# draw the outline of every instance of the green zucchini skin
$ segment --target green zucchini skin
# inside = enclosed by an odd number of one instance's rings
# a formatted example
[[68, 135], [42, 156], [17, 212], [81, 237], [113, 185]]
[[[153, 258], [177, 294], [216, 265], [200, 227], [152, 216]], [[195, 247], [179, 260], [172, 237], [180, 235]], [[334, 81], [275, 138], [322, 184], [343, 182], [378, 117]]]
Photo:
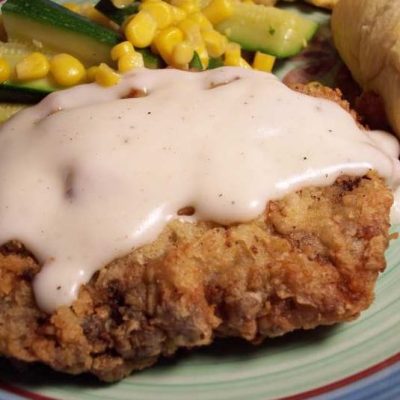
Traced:
[[293, 12], [273, 7], [267, 7], [262, 5], [234, 2], [234, 12], [231, 17], [216, 25], [216, 29], [223, 34], [228, 37], [228, 39], [241, 45], [242, 49], [249, 51], [260, 51], [281, 58], [285, 58], [293, 56], [297, 54], [305, 47], [307, 43], [314, 35], [318, 28], [318, 24]]
[[54, 90], [49, 88], [48, 89], [42, 88], [44, 89], [33, 88], [28, 86], [24, 86], [11, 83], [4, 83], [0, 85], [0, 102], [16, 103], [31, 104], [35, 104], [41, 100]]
[[204, 68], [199, 55], [195, 50], [192, 60], [189, 64], [189, 69], [197, 71], [201, 71], [205, 69]]
[[[35, 103], [39, 101], [51, 92], [61, 89], [51, 78], [51, 75], [44, 78], [25, 82], [16, 81], [12, 79], [0, 84], [0, 102], [15, 103]], [[16, 64], [33, 51], [35, 51], [34, 47], [27, 44], [11, 42], [0, 42], [0, 54], [8, 63], [13, 70]], [[42, 49], [46, 54], [48, 50]]]
[[134, 50], [142, 54], [145, 67], [151, 69], [157, 69], [164, 68], [166, 65], [162, 58], [159, 56], [151, 52], [151, 50], [147, 48], [139, 49], [140, 48]]
[[76, 56], [88, 66], [100, 63], [105, 61], [111, 64], [110, 53], [111, 48], [121, 40], [121, 36], [117, 33], [83, 17], [50, 0], [7, 0], [2, 9], [4, 25], [9, 38], [21, 40], [37, 40], [50, 49], [60, 52], [66, 52]]
[[221, 67], [225, 66], [224, 65], [224, 63], [222, 57], [218, 57], [216, 58], [210, 58], [209, 61], [208, 68], [206, 69], [213, 69]]
[[134, 2], [128, 6], [123, 8], [119, 8], [115, 6], [112, 0], [101, 0], [96, 4], [95, 8], [111, 20], [119, 25], [122, 25], [126, 18], [131, 15], [138, 12], [139, 8], [139, 2]]

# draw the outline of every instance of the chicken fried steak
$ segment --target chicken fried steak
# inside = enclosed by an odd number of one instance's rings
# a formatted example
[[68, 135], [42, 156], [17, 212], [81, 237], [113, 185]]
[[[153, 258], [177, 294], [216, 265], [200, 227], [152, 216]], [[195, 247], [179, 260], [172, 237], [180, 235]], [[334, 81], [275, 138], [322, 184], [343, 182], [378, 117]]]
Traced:
[[[389, 243], [389, 214], [393, 199], [391, 190], [377, 172], [371, 171], [363, 176], [341, 176], [330, 186], [304, 188], [268, 203], [263, 214], [250, 222], [226, 225], [199, 221], [194, 223], [175, 220], [169, 223], [155, 241], [113, 261], [93, 275], [89, 282], [81, 287], [78, 297], [71, 306], [64, 306], [49, 315], [36, 305], [32, 282], [42, 268], [22, 242], [9, 242], [0, 248], [0, 355], [21, 361], [43, 363], [57, 370], [73, 374], [89, 372], [106, 381], [116, 381], [136, 370], [151, 366], [162, 356], [171, 356], [180, 348], [190, 348], [208, 345], [217, 337], [237, 337], [258, 345], [266, 338], [280, 336], [298, 329], [311, 329], [321, 325], [329, 325], [354, 319], [372, 303], [374, 296], [374, 285], [379, 274], [385, 267], [384, 253]], [[347, 103], [341, 100], [339, 92], [316, 85], [305, 86], [297, 85], [295, 89], [307, 94], [332, 99], [350, 112]], [[182, 210], [183, 215], [195, 210]]]
[[375, 173], [360, 178], [342, 177], [331, 187], [305, 189], [287, 196], [282, 200], [270, 202], [264, 214], [252, 222], [226, 227], [210, 223], [184, 223], [176, 221], [169, 224], [157, 241], [111, 263], [100, 271], [81, 289], [78, 300], [70, 307], [63, 307], [50, 316], [38, 310], [30, 283], [41, 267], [19, 243], [10, 243], [2, 247], [0, 259], [0, 354], [29, 362], [39, 361], [57, 370], [75, 374], [89, 372], [108, 382], [125, 377], [133, 370], [151, 366], [161, 355], [170, 357], [178, 348], [203, 346], [211, 343], [215, 337], [239, 337], [255, 343], [299, 329], [307, 329], [354, 319], [372, 303], [375, 281], [385, 265], [384, 252], [388, 244], [389, 210], [393, 199], [390, 191]]

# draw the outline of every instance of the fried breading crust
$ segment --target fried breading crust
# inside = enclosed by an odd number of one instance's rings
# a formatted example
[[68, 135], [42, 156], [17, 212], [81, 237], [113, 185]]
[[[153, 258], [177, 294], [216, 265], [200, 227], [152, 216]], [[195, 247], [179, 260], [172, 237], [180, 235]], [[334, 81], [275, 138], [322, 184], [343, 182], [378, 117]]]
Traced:
[[388, 243], [388, 215], [392, 200], [390, 192], [376, 175], [370, 174], [362, 178], [341, 178], [331, 187], [306, 189], [269, 204], [265, 214], [253, 222], [226, 227], [208, 223], [189, 224], [176, 221], [169, 225], [156, 242], [113, 262], [98, 272], [80, 292], [79, 298], [70, 308], [64, 307], [49, 317], [36, 307], [31, 286], [32, 280], [40, 267], [29, 254], [15, 243], [4, 246], [0, 258], [0, 354], [21, 360], [43, 362], [58, 370], [76, 374], [88, 371], [107, 381], [119, 380], [133, 370], [151, 366], [160, 355], [171, 355], [180, 347], [191, 347], [209, 344], [215, 336], [235, 336], [257, 343], [268, 337], [278, 336], [296, 329], [307, 329], [353, 319], [372, 302], [375, 279], [385, 266], [384, 253]]
[[19, 243], [9, 243], [0, 250], [0, 355], [28, 362], [42, 362], [57, 370], [75, 374], [90, 372], [106, 382], [121, 379], [136, 369], [141, 369], [154, 364], [160, 355], [171, 356], [178, 348], [208, 345], [216, 337], [239, 337], [254, 343], [261, 343], [265, 338], [279, 336], [297, 329], [307, 329], [354, 319], [372, 303], [374, 285], [378, 275], [385, 267], [384, 252], [388, 244], [389, 212], [392, 202], [391, 192], [374, 172], [362, 177], [341, 177], [332, 186], [307, 188], [268, 204], [264, 214], [254, 221], [228, 226], [205, 222], [193, 224], [176, 221], [169, 224], [156, 241], [112, 262], [95, 274], [89, 283], [81, 288], [79, 297], [71, 307], [64, 307], [49, 316], [37, 308], [32, 289], [32, 281], [41, 268], [31, 254]]

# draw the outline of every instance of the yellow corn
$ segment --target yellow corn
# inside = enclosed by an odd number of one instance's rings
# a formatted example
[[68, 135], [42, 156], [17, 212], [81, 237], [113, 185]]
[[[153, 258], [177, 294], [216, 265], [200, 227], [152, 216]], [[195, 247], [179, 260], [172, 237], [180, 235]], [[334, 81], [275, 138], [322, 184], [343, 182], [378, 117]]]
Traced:
[[255, 59], [254, 57], [253, 63], [253, 67], [254, 69], [266, 72], [271, 72], [273, 68], [276, 59], [277, 58], [271, 55], [258, 52], [256, 52]]
[[186, 11], [178, 7], [170, 5], [173, 21], [173, 23], [177, 24], [178, 23], [185, 19], [187, 15]]
[[148, 12], [155, 20], [159, 29], [163, 29], [167, 27], [173, 23], [173, 13], [170, 5], [163, 1], [149, 1], [142, 3], [140, 9]]
[[227, 45], [227, 40], [225, 36], [214, 30], [209, 30], [202, 33], [203, 39], [207, 49], [207, 51], [210, 57], [220, 57], [225, 52]]
[[182, 41], [175, 46], [173, 50], [172, 58], [172, 62], [174, 66], [175, 66], [187, 69], [188, 65], [192, 59], [194, 54], [194, 49], [192, 45], [186, 41]]
[[144, 67], [144, 62], [142, 54], [138, 52], [135, 52], [131, 54], [125, 54], [120, 57], [118, 61], [118, 71], [121, 73], [125, 73], [135, 68], [139, 68]]
[[171, 3], [175, 6], [176, 6], [183, 10], [188, 14], [201, 11], [200, 10], [200, 4], [199, 0], [173, 0]]
[[195, 45], [195, 50], [199, 56], [200, 59], [204, 69], [207, 69], [209, 62], [209, 56], [205, 45], [203, 41], [202, 43], [196, 46]]
[[101, 63], [99, 66], [95, 76], [95, 79], [98, 84], [102, 86], [107, 87], [115, 85], [120, 81], [121, 77], [121, 76], [105, 63]]
[[224, 65], [227, 66], [232, 66], [246, 68], [251, 68], [250, 64], [244, 59], [241, 57], [237, 58], [225, 57], [224, 61]]
[[11, 70], [10, 66], [7, 61], [3, 58], [0, 58], [0, 83], [2, 83], [6, 81], [10, 78], [11, 74]]
[[175, 27], [168, 27], [160, 32], [155, 38], [154, 41], [158, 51], [162, 58], [169, 64], [171, 61], [171, 57], [174, 49], [177, 44], [183, 41], [184, 37], [183, 32], [179, 28]]
[[17, 79], [22, 80], [31, 80], [40, 79], [46, 77], [49, 71], [50, 67], [49, 62], [47, 58], [44, 54], [37, 52], [33, 52], [22, 60], [16, 65], [16, 73]]
[[71, 86], [76, 85], [82, 82], [86, 75], [86, 71], [83, 65], [79, 60], [72, 56], [68, 54], [63, 53], [55, 56], [51, 59], [50, 64], [50, 70], [52, 75], [54, 79], [59, 85], [66, 86]]
[[224, 61], [224, 65], [227, 66], [235, 66], [245, 68], [251, 68], [251, 67], [247, 62], [246, 60], [241, 57], [241, 50], [240, 46], [236, 43], [229, 43], [227, 46], [225, 53]]
[[239, 61], [239, 65], [238, 66], [243, 68], [250, 69], [251, 69], [251, 65], [243, 58], [241, 57]]
[[63, 6], [71, 11], [79, 14], [81, 10], [81, 6], [73, 2], [67, 2], [63, 4]]
[[202, 11], [209, 21], [214, 25], [219, 23], [233, 15], [233, 5], [231, 0], [212, 0], [207, 7], [205, 7]]
[[224, 59], [224, 64], [227, 65], [238, 65], [239, 61], [241, 57], [241, 49], [239, 44], [230, 42], [226, 47]]
[[213, 27], [210, 21], [200, 12], [194, 12], [196, 13], [192, 13], [188, 18], [198, 24], [202, 32], [205, 31], [213, 29]]
[[141, 10], [128, 22], [125, 28], [125, 34], [128, 40], [132, 43], [134, 47], [142, 48], [147, 47], [151, 44], [156, 34], [157, 24], [156, 20], [149, 13], [144, 10]]
[[203, 41], [201, 34], [200, 27], [197, 23], [189, 18], [186, 18], [178, 24], [179, 29], [183, 32], [186, 39], [195, 46], [196, 46], [202, 43]]
[[135, 52], [133, 45], [128, 41], [124, 41], [114, 46], [111, 51], [111, 59], [115, 61], [122, 57], [123, 55], [136, 53]]
[[86, 78], [88, 82], [94, 82], [96, 79], [96, 75], [99, 68], [98, 66], [93, 66], [89, 68], [88, 68], [86, 72]]

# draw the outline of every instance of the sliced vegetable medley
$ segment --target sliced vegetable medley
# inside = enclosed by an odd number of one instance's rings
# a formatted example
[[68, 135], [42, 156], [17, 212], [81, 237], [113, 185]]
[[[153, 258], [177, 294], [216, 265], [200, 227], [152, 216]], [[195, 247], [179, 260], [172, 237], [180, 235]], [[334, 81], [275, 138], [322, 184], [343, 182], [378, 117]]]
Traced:
[[28, 103], [38, 101], [50, 92], [81, 83], [95, 81], [104, 86], [116, 85], [122, 74], [141, 67], [154, 68], [171, 67], [193, 71], [215, 68], [223, 65], [250, 68], [268, 72], [272, 71], [276, 58], [290, 57], [298, 53], [313, 36], [317, 29], [316, 23], [292, 12], [274, 7], [257, 4], [250, 0], [143, 0], [139, 2], [130, 0], [100, 0], [96, 5], [67, 2], [61, 5], [49, 0], [7, 0], [2, 7], [2, 21], [7, 37], [0, 45], [0, 102]]

